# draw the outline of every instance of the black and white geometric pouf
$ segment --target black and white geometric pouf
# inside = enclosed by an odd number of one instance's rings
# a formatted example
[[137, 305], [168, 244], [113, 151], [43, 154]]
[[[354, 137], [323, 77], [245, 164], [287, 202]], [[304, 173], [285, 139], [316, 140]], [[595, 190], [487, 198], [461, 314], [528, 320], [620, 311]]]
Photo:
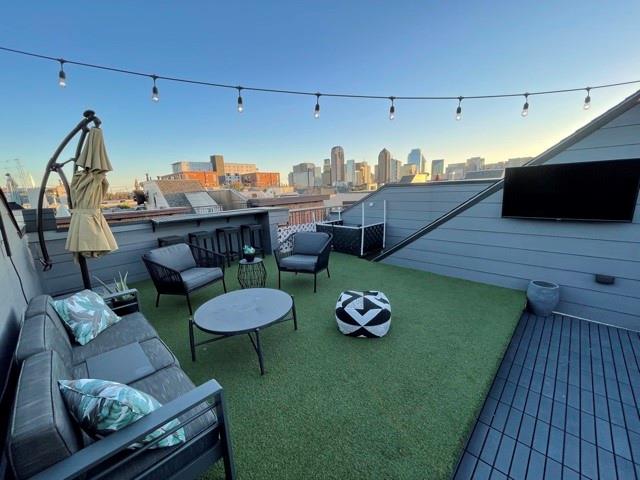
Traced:
[[390, 328], [391, 320], [391, 309], [389, 301], [383, 292], [376, 291], [345, 291], [340, 295], [336, 305], [335, 314], [338, 328], [342, 334], [357, 337], [376, 338], [385, 336]]

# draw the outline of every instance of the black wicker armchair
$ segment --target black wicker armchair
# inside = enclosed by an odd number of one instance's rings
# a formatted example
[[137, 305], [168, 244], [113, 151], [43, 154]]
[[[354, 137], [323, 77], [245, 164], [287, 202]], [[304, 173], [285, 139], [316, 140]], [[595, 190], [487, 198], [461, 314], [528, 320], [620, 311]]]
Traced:
[[332, 234], [321, 232], [296, 232], [291, 238], [293, 245], [292, 249], [288, 251], [282, 251], [282, 244], [280, 249], [274, 251], [276, 261], [278, 269], [278, 288], [280, 288], [281, 282], [281, 272], [309, 273], [314, 275], [314, 294], [317, 290], [317, 273], [326, 270], [330, 279], [329, 264], [329, 257], [331, 250]]
[[156, 307], [158, 307], [160, 295], [181, 295], [186, 296], [189, 315], [193, 314], [190, 298], [190, 293], [221, 280], [226, 294], [226, 286], [224, 277], [225, 257], [215, 252], [195, 245], [182, 243], [152, 250], [142, 257], [144, 263], [157, 290]]

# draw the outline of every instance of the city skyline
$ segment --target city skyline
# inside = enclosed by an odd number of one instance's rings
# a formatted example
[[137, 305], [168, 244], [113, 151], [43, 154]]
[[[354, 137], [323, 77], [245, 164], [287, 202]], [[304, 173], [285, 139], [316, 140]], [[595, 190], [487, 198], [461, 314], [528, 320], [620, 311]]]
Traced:
[[[236, 18], [237, 12], [232, 5], [202, 5], [197, 14], [176, 4], [151, 9], [137, 2], [123, 7], [97, 3], [89, 11], [64, 4], [42, 4], [37, 10], [14, 1], [2, 11], [9, 20], [0, 33], [0, 44], [70, 59], [231, 84], [387, 95], [470, 95], [552, 89], [637, 79], [640, 53], [626, 47], [640, 40], [635, 20], [640, 12], [640, 3], [582, 1], [579, 16], [574, 5], [498, 2], [499, 15], [481, 5], [415, 4], [391, 10], [358, 2], [303, 5], [292, 2], [274, 5], [251, 2], [242, 11], [242, 22], [256, 26], [249, 31], [237, 28], [237, 22], [221, 22], [212, 31], [209, 18]], [[278, 171], [284, 179], [292, 164], [305, 161], [319, 164], [333, 145], [343, 145], [346, 158], [375, 164], [379, 150], [386, 148], [402, 161], [415, 145], [425, 146], [426, 159], [443, 158], [452, 164], [480, 154], [490, 164], [518, 156], [534, 156], [613, 106], [638, 88], [632, 85], [593, 91], [590, 110], [583, 110], [584, 91], [529, 99], [529, 116], [521, 118], [522, 98], [464, 101], [462, 121], [454, 121], [456, 101], [418, 102], [396, 101], [394, 121], [388, 120], [389, 102], [320, 97], [321, 116], [314, 119], [315, 98], [243, 92], [244, 112], [236, 112], [236, 91], [217, 90], [158, 81], [160, 102], [151, 102], [151, 81], [65, 65], [67, 85], [63, 90], [57, 83], [58, 66], [43, 60], [0, 54], [0, 79], [4, 114], [0, 119], [0, 160], [19, 159], [38, 182], [46, 161], [86, 108], [93, 108], [103, 121], [106, 145], [115, 170], [109, 177], [111, 185], [130, 185], [134, 179], [171, 173], [167, 166], [178, 161], [206, 161], [212, 152], [221, 152], [233, 163], [258, 163], [264, 171]], [[106, 20], [92, 27], [93, 37], [112, 40], [88, 43], [80, 25], [93, 24], [96, 16]], [[378, 35], [392, 25], [404, 25], [392, 35]], [[53, 23], [66, 31], [65, 36], [47, 27]], [[318, 27], [315, 35], [309, 35], [309, 21]], [[48, 127], [33, 129], [35, 113], [39, 124]], [[575, 27], [569, 31], [561, 27], [569, 22]], [[324, 75], [320, 72], [341, 72], [337, 75]]]

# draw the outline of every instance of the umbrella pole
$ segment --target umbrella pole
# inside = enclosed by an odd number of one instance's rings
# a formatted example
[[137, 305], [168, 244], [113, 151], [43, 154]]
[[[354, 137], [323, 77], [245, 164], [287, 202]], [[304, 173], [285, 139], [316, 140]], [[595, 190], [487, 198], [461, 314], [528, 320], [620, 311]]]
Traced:
[[87, 262], [86, 258], [82, 255], [78, 255], [78, 259], [84, 286], [85, 289], [91, 290], [92, 288]]
[[[68, 181], [67, 180], [62, 167], [71, 160], [75, 160], [79, 155], [87, 133], [89, 124], [93, 123], [96, 127], [102, 123], [92, 110], [88, 110], [83, 113], [84, 119], [77, 124], [62, 141], [47, 164], [41, 184], [38, 201], [36, 220], [38, 237], [42, 256], [40, 260], [45, 271], [51, 269], [53, 263], [48, 253], [44, 237], [43, 226], [43, 201], [48, 180], [50, 173], [55, 172], [60, 176], [67, 194], [69, 208], [72, 208], [72, 204]], [[68, 143], [81, 131], [80, 138], [76, 149], [75, 158], [69, 160], [62, 163], [58, 163], [58, 158]], [[91, 282], [86, 260], [85, 256], [79, 255], [79, 263], [85, 289], [91, 289]]]

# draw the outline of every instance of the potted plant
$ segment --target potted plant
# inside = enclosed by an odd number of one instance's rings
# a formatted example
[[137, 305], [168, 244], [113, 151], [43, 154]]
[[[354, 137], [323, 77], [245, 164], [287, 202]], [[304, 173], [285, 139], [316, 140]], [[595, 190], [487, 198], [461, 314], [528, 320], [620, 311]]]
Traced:
[[243, 250], [244, 258], [245, 258], [247, 262], [253, 262], [255, 258], [255, 248], [249, 245], [244, 245]]
[[531, 311], [537, 315], [546, 317], [551, 314], [559, 302], [560, 296], [560, 288], [557, 284], [545, 281], [537, 280], [531, 280], [527, 289], [527, 294], [528, 306]]
[[101, 294], [105, 299], [110, 308], [120, 315], [125, 315], [134, 312], [138, 310], [135, 291], [129, 288], [127, 282], [128, 272], [126, 272], [124, 276], [119, 271], [118, 278], [113, 278], [113, 284], [109, 286], [94, 274], [94, 278], [102, 285], [105, 294]]

